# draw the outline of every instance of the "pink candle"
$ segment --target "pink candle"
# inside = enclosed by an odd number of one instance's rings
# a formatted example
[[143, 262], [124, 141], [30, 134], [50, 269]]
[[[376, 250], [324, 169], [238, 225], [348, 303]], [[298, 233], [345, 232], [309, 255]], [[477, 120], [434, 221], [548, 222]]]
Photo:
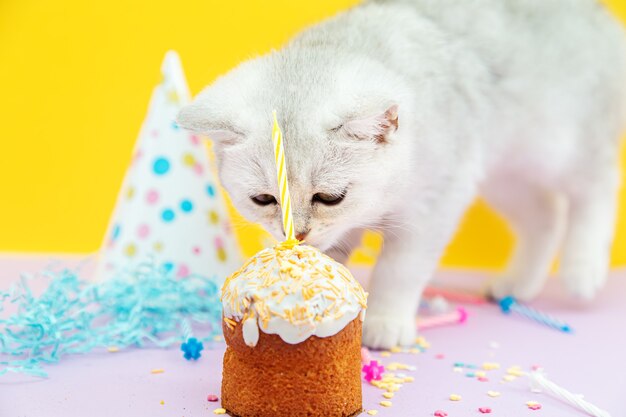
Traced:
[[417, 320], [417, 325], [419, 330], [442, 326], [452, 324], [460, 323], [464, 323], [467, 319], [468, 313], [463, 307], [459, 307], [452, 312], [435, 316], [429, 317], [421, 318]]
[[440, 296], [450, 301], [462, 303], [475, 304], [483, 304], [487, 302], [486, 298], [482, 296], [478, 295], [459, 292], [452, 291], [439, 288], [435, 287], [427, 287], [422, 294], [426, 297], [431, 297]]

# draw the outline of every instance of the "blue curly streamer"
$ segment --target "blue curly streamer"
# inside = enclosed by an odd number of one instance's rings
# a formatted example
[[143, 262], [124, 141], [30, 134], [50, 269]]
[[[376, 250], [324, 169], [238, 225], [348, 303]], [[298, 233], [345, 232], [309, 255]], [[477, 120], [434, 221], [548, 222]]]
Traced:
[[34, 296], [29, 285], [30, 278], [24, 277], [7, 292], [0, 292], [0, 314], [6, 302], [18, 305], [17, 313], [5, 318], [0, 317], [0, 376], [9, 372], [23, 373], [40, 377], [47, 377], [42, 365], [58, 362], [64, 355], [86, 353], [96, 348], [115, 346], [120, 349], [132, 346], [141, 347], [149, 344], [159, 347], [167, 347], [187, 341], [191, 332], [188, 320], [204, 326], [207, 336], [199, 340], [209, 341], [221, 332], [221, 305], [218, 288], [214, 279], [197, 276], [191, 276], [181, 280], [175, 279], [167, 269], [157, 267], [153, 262], [145, 262], [132, 271], [101, 283], [89, 283], [80, 279], [75, 272], [67, 270], [57, 273], [47, 271], [43, 274], [50, 282], [48, 288], [39, 296]]

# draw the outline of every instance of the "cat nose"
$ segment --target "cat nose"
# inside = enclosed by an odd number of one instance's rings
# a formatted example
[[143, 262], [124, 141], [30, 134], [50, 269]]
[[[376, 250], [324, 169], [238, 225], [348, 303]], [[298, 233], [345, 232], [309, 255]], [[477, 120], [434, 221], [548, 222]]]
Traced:
[[297, 232], [295, 236], [297, 240], [302, 241], [305, 239], [310, 231], [311, 230], [305, 230], [307, 231], [303, 231]]

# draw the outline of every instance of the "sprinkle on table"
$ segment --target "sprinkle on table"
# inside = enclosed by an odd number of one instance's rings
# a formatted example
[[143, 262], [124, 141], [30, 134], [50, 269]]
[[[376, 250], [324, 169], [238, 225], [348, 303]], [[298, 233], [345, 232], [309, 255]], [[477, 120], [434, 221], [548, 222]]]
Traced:
[[526, 402], [527, 407], [531, 410], [538, 410], [542, 408], [541, 404], [535, 401], [530, 401]]
[[433, 414], [434, 417], [447, 417], [448, 415], [449, 414], [445, 411], [441, 410], [436, 410]]
[[196, 360], [201, 357], [201, 352], [204, 348], [203, 343], [194, 337], [190, 337], [185, 342], [181, 344], [181, 349], [184, 353], [184, 358], [188, 360]]
[[451, 401], [459, 401], [463, 398], [460, 395], [456, 394], [450, 394], [449, 399]]
[[484, 364], [483, 362], [482, 369], [486, 371], [487, 371], [500, 369], [500, 365], [499, 363], [491, 362], [485, 362]]
[[478, 411], [483, 414], [488, 414], [492, 412], [491, 408], [487, 407], [480, 407], [479, 406]]
[[498, 397], [502, 394], [501, 393], [497, 391], [491, 391], [493, 390], [487, 391], [487, 393], [488, 396], [493, 398]]
[[384, 401], [380, 401], [380, 405], [384, 406], [385, 407], [390, 407], [392, 406], [392, 402], [387, 400], [382, 400]]
[[384, 398], [389, 399], [393, 398], [394, 397], [394, 393], [392, 392], [384, 392], [382, 395]]
[[364, 378], [367, 382], [382, 380], [382, 375], [385, 370], [385, 366], [379, 365], [377, 361], [373, 360], [368, 364], [363, 366], [361, 371], [365, 373]]
[[371, 410], [367, 410], [367, 414], [370, 415], [377, 415], [378, 411], [374, 409], [369, 409]]
[[108, 348], [107, 346], [107, 351], [111, 353], [119, 352], [119, 348], [116, 346], [109, 346]]
[[164, 400], [161, 400], [160, 403], [162, 405], [164, 405]]
[[207, 401], [212, 402], [217, 402], [219, 400], [218, 396], [213, 394], [209, 394], [207, 397]]
[[160, 374], [165, 372], [165, 370], [161, 368], [151, 369], [151, 374]]
[[523, 371], [522, 371], [520, 366], [516, 365], [507, 369], [507, 375], [509, 375], [517, 377], [525, 376], [527, 374]]
[[218, 408], [213, 411], [214, 414], [221, 415], [226, 414], [226, 410], [223, 408]]

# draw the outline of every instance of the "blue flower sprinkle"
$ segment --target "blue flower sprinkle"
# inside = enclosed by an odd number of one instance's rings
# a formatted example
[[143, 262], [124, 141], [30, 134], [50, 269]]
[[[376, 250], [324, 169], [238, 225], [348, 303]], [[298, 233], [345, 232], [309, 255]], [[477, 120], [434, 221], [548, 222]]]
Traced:
[[181, 349], [184, 353], [184, 358], [188, 360], [196, 360], [201, 357], [201, 352], [204, 348], [203, 344], [194, 337], [190, 337], [186, 343], [182, 343]]

